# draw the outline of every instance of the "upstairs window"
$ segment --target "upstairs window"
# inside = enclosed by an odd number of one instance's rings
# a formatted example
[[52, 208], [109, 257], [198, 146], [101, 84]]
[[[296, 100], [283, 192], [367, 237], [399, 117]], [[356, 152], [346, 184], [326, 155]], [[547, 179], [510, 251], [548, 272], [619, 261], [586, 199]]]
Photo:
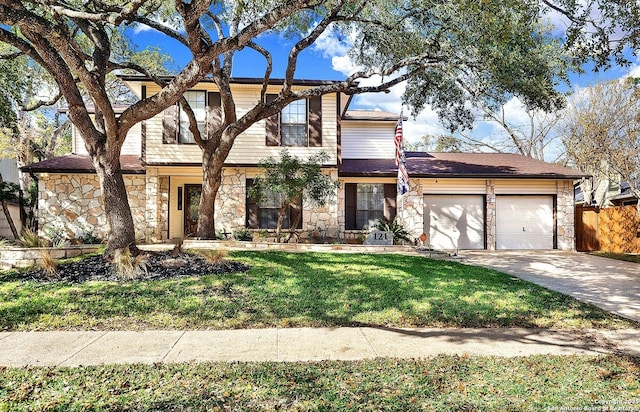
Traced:
[[[188, 102], [196, 118], [198, 128], [203, 139], [207, 139], [207, 124], [215, 129], [222, 121], [221, 98], [219, 92], [209, 92], [202, 90], [188, 91], [184, 93], [184, 97]], [[162, 138], [163, 144], [194, 144], [195, 140], [193, 135], [189, 129], [189, 122], [188, 117], [179, 104], [175, 104], [164, 110], [162, 121]]]
[[[184, 95], [194, 113], [201, 136], [204, 136], [205, 130], [206, 108], [206, 91], [187, 91]], [[187, 114], [179, 106], [179, 123], [178, 142], [181, 144], [195, 144], [195, 140], [193, 135], [189, 129], [189, 120]]]
[[[304, 100], [294, 101], [288, 105], [279, 113], [266, 119], [265, 124], [266, 145], [271, 146], [294, 147], [322, 147], [322, 98], [319, 96]], [[271, 102], [277, 95], [267, 95], [267, 102]]]
[[281, 113], [281, 146], [307, 146], [307, 100], [300, 100], [292, 103], [285, 107]]

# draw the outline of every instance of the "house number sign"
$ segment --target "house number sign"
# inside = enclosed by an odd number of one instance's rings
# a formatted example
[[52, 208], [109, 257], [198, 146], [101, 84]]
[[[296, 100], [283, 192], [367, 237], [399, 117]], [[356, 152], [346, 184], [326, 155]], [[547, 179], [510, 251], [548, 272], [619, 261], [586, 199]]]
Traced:
[[387, 231], [371, 231], [367, 237], [364, 243], [366, 245], [393, 245], [394, 236], [393, 232]]

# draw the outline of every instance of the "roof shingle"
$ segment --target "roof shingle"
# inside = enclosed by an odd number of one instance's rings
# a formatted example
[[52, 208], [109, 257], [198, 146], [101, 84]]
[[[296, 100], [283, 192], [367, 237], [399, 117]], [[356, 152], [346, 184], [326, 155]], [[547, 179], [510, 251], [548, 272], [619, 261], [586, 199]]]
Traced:
[[[35, 173], [95, 173], [95, 168], [89, 156], [88, 155], [69, 154], [46, 160], [29, 165], [22, 168], [24, 170]], [[122, 155], [120, 158], [122, 172], [125, 174], [145, 174], [145, 168], [140, 158], [135, 155]]]
[[[464, 177], [517, 178], [527, 177], [532, 178], [552, 178], [575, 179], [589, 176], [582, 172], [556, 164], [542, 161], [516, 154], [492, 153], [438, 153], [406, 152], [406, 166], [410, 177]], [[343, 159], [340, 171], [340, 176], [365, 176], [394, 177], [398, 174], [394, 159]]]

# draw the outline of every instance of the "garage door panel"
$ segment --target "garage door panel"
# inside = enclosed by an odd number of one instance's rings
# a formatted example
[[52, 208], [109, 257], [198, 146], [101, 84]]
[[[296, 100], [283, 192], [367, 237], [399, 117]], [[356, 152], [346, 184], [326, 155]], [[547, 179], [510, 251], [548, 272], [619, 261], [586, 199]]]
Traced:
[[553, 207], [553, 196], [496, 196], [496, 249], [553, 249], [554, 228]]
[[425, 233], [429, 233], [429, 240], [431, 247], [441, 250], [470, 249], [484, 249], [484, 197], [479, 195], [425, 195]]

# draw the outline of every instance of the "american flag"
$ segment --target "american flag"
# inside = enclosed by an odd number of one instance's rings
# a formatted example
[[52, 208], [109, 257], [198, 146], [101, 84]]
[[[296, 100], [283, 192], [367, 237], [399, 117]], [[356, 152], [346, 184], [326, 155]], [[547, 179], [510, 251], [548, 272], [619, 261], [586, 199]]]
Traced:
[[403, 134], [403, 115], [401, 112], [396, 128], [395, 135], [394, 139], [396, 148], [396, 159], [395, 157], [396, 166], [398, 166], [397, 190], [402, 196], [409, 191], [409, 177], [406, 168], [404, 151], [402, 146]]

